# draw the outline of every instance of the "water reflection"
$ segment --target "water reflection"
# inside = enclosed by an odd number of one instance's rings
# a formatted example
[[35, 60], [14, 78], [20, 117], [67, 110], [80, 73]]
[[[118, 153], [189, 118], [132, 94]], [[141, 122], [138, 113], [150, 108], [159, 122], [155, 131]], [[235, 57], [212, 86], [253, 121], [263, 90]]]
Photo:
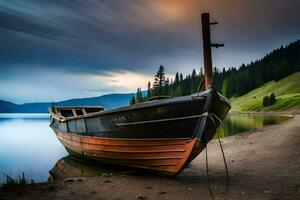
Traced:
[[67, 178], [80, 177], [90, 177], [102, 175], [110, 176], [112, 174], [126, 174], [134, 172], [129, 168], [111, 165], [109, 165], [98, 163], [87, 163], [80, 161], [78, 161], [68, 156], [65, 157], [60, 159], [49, 172], [49, 181], [58, 180], [62, 180]]
[[276, 115], [272, 115], [252, 114], [228, 114], [222, 125], [218, 131], [219, 136], [221, 137], [225, 137], [234, 135], [250, 130], [263, 127], [263, 126], [275, 124], [285, 121], [291, 118], [290, 116]]

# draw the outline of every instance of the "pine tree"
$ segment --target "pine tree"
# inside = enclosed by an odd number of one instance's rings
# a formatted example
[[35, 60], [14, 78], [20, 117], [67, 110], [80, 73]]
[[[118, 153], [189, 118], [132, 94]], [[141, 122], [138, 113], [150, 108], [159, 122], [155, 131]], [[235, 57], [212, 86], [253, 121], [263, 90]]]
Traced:
[[136, 99], [136, 103], [140, 103], [143, 102], [143, 97], [140, 86], [138, 89], [137, 87]]
[[169, 87], [169, 94], [170, 96], [174, 96], [174, 83], [172, 77], [171, 80]]
[[177, 71], [176, 73], [174, 81], [174, 85], [175, 84], [179, 83], [179, 75]]
[[181, 72], [180, 74], [180, 82], [184, 81], [183, 80], [183, 76]]
[[163, 66], [161, 64], [157, 73], [156, 73], [153, 85], [153, 90], [154, 88], [155, 94], [156, 96], [164, 94], [163, 93], [163, 88], [165, 85], [166, 81], [165, 74], [165, 70]]
[[191, 93], [195, 93], [197, 90], [197, 82], [196, 78], [197, 80], [196, 75], [197, 77], [196, 71], [197, 70], [193, 69], [191, 77], [191, 86], [190, 90], [191, 88]]

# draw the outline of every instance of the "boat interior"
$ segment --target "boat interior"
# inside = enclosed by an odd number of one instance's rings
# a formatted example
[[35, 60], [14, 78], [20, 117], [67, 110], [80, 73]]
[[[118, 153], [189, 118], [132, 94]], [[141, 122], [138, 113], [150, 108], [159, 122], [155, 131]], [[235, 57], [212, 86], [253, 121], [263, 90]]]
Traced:
[[105, 111], [104, 107], [100, 106], [80, 106], [80, 107], [73, 106], [71, 107], [56, 107], [52, 108], [52, 112], [61, 117], [66, 117], [64, 118], [73, 117], [81, 116], [93, 113]]

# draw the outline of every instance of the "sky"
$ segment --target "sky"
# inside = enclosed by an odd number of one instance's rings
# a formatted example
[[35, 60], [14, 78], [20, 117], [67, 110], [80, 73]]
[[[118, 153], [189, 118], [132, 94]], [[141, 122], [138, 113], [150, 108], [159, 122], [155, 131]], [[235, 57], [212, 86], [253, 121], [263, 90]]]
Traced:
[[73, 98], [99, 96], [104, 94], [134, 92], [138, 86], [145, 90], [148, 81], [153, 82], [153, 76], [160, 65], [165, 66], [168, 77], [173, 77], [177, 71], [186, 75], [192, 72], [194, 68], [198, 71], [203, 66], [201, 25], [200, 16], [201, 12], [210, 12], [212, 22], [216, 20], [219, 24], [211, 28], [213, 42], [224, 42], [226, 47], [213, 50], [213, 65], [218, 68], [238, 67], [243, 63], [248, 63], [262, 57], [273, 49], [289, 43], [300, 38], [300, 0], [146, 0], [0, 0], [0, 99], [19, 103], [63, 100]]

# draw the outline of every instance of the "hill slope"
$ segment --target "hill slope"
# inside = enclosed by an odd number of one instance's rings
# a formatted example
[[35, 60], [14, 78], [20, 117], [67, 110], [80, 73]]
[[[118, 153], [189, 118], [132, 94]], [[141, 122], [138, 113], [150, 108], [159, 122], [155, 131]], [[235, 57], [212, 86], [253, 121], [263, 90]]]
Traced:
[[241, 96], [257, 88], [261, 87], [268, 82], [273, 80], [277, 81], [295, 73], [300, 71], [300, 39], [284, 47], [283, 46], [279, 48], [274, 50], [261, 59], [255, 61], [247, 65], [243, 64], [240, 68], [236, 69], [233, 68], [226, 71], [224, 69], [222, 73], [215, 73], [215, 86], [219, 89], [221, 89], [222, 93], [228, 97]]
[[[266, 83], [260, 87], [240, 97], [231, 99], [232, 105], [232, 111], [269, 111], [273, 110], [275, 111], [291, 109], [300, 109], [300, 71], [291, 75], [276, 82], [272, 81]], [[262, 103], [263, 97], [271, 94], [273, 92], [275, 95], [277, 100], [276, 100], [275, 104], [271, 106], [263, 107]]]
[[[108, 109], [111, 109], [128, 105], [131, 98], [134, 94], [135, 93], [129, 93], [125, 94], [110, 94], [97, 97], [85, 98], [72, 99], [64, 101], [56, 102], [54, 102], [55, 106], [79, 106], [88, 105], [92, 106], [93, 105], [101, 105]], [[33, 103], [20, 104], [16, 104], [9, 102], [0, 100], [0, 113], [47, 113], [48, 111], [48, 107], [52, 104], [51, 102]]]

